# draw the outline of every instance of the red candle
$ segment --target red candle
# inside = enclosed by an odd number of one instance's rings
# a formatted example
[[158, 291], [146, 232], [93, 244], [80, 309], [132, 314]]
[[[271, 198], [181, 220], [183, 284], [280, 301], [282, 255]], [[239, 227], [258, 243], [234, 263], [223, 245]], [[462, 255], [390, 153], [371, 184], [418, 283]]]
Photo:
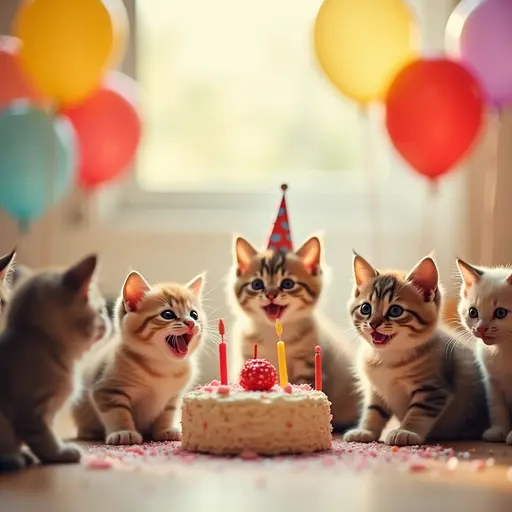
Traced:
[[220, 373], [220, 377], [221, 385], [228, 385], [227, 362], [227, 346], [224, 340], [225, 328], [222, 319], [219, 322], [218, 330], [221, 337], [221, 340], [219, 344], [219, 353]]
[[321, 392], [322, 388], [322, 362], [321, 347], [316, 345], [315, 350], [315, 389]]
[[258, 357], [258, 346], [255, 342], [253, 350], [253, 359], [257, 359]]

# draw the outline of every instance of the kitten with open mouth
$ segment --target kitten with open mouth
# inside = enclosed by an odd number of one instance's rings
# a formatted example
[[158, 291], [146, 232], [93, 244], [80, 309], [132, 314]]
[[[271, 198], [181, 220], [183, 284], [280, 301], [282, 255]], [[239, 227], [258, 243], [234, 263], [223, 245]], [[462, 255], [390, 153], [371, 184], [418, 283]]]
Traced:
[[274, 304], [274, 302], [263, 307], [263, 309], [268, 318], [274, 321], [281, 318], [283, 314], [287, 307], [288, 306]]
[[376, 345], [384, 345], [386, 344], [393, 339], [396, 335], [396, 333], [389, 335], [383, 334], [376, 331], [375, 331], [371, 333], [373, 343]]
[[145, 436], [155, 441], [174, 441], [180, 439], [180, 432], [174, 428], [174, 414], [180, 399], [195, 379], [197, 364], [196, 352], [201, 345], [207, 320], [202, 307], [202, 291], [204, 283], [204, 275], [199, 275], [187, 284], [168, 283], [149, 285], [140, 273], [133, 271], [128, 275], [115, 309], [116, 329], [113, 339], [99, 348], [84, 366], [83, 392], [73, 407], [74, 418], [77, 425], [79, 438], [93, 440], [101, 439], [108, 444], [140, 444]]

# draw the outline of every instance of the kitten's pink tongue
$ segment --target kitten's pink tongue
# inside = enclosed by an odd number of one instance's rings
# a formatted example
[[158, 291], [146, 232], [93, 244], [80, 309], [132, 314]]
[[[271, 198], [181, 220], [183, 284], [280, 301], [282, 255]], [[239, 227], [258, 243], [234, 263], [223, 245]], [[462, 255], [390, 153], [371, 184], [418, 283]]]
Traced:
[[381, 344], [386, 342], [389, 338], [387, 335], [376, 332], [375, 332], [371, 334], [373, 335], [372, 336], [374, 343]]
[[178, 353], [182, 354], [186, 354], [188, 351], [188, 347], [186, 342], [183, 336], [177, 336], [176, 341], [176, 345]]

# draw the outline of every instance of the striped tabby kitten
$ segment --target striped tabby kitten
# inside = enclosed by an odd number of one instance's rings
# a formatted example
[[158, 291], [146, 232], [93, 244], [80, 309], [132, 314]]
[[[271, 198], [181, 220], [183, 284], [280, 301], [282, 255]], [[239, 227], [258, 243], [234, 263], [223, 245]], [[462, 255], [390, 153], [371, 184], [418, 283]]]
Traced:
[[[342, 337], [326, 329], [324, 320], [319, 321], [316, 307], [322, 289], [321, 244], [317, 237], [311, 237], [295, 252], [286, 253], [267, 251], [258, 253], [249, 242], [242, 238], [237, 238], [235, 244], [235, 257], [236, 271], [231, 272], [235, 279], [230, 285], [229, 294], [237, 315], [234, 327], [236, 343], [240, 345], [238, 350], [244, 361], [253, 357], [254, 344], [258, 344], [258, 356], [267, 359], [277, 368], [277, 359], [275, 321], [278, 317], [283, 323], [289, 381], [294, 384], [306, 383], [314, 386], [314, 350], [316, 345], [322, 346], [324, 353], [323, 388], [332, 403], [333, 424], [338, 429], [345, 429], [356, 424], [359, 410], [359, 399], [356, 389], [355, 380], [348, 357], [342, 350]], [[239, 371], [241, 360], [235, 369]]]
[[11, 291], [14, 272], [15, 266], [16, 252], [14, 249], [12, 252], [1, 257], [0, 258], [0, 330], [3, 326], [3, 313], [6, 307]]
[[73, 416], [78, 428], [78, 437], [86, 439], [105, 439], [107, 444], [141, 444], [145, 435], [157, 441], [179, 440], [179, 432], [173, 428], [174, 415], [182, 395], [190, 384], [196, 371], [196, 351], [200, 345], [206, 323], [201, 301], [204, 279], [202, 274], [184, 286], [173, 283], [150, 286], [138, 272], [131, 272], [125, 282], [115, 310], [116, 330], [113, 338], [97, 346], [89, 355], [84, 365], [84, 385], [82, 393], [73, 406]]
[[0, 337], [0, 471], [20, 469], [32, 462], [32, 457], [21, 450], [22, 443], [26, 443], [32, 452], [43, 464], [79, 462], [80, 450], [73, 445], [61, 442], [51, 428], [56, 414], [73, 392], [75, 364], [83, 355], [105, 332], [105, 322], [101, 313], [104, 302], [92, 280], [98, 259], [93, 254], [63, 272], [49, 270], [36, 273], [15, 289], [7, 309], [5, 330]]
[[459, 307], [458, 309], [461, 321], [466, 330], [481, 341], [476, 347], [477, 358], [483, 372], [487, 394], [491, 426], [483, 435], [483, 440], [490, 442], [506, 442], [512, 444], [512, 327], [512, 269], [504, 267], [498, 268], [475, 267], [459, 259], [457, 263], [462, 279]]
[[406, 275], [400, 272], [379, 272], [360, 256], [355, 254], [353, 262], [355, 282], [354, 294], [347, 305], [355, 327], [366, 343], [361, 348], [358, 366], [365, 392], [364, 408], [359, 427], [346, 433], [345, 441], [371, 442], [379, 440], [385, 426], [393, 414], [400, 421], [400, 427], [389, 432], [385, 440], [387, 445], [418, 445], [429, 439], [471, 438], [480, 435], [486, 425], [485, 399], [481, 376], [472, 351], [459, 344], [453, 342], [449, 334], [440, 328], [441, 293], [436, 264], [431, 257], [424, 258]]

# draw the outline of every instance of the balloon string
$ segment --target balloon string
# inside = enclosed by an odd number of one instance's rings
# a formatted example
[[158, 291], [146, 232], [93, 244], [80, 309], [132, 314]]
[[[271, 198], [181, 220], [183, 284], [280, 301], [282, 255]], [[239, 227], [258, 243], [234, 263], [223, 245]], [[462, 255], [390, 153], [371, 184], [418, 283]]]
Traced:
[[434, 252], [436, 240], [435, 233], [436, 219], [437, 205], [439, 198], [439, 187], [437, 181], [430, 181], [428, 184], [428, 190], [426, 191], [423, 218], [423, 228], [419, 245], [420, 248], [424, 246], [423, 254], [418, 256], [432, 253], [433, 250]]
[[484, 183], [484, 192], [483, 211], [481, 227], [481, 247], [480, 258], [482, 264], [489, 265], [493, 263], [494, 250], [493, 246], [494, 242], [493, 223], [494, 207], [496, 198], [498, 175], [498, 135], [501, 124], [501, 114], [499, 111], [496, 121], [496, 130], [493, 134], [495, 137], [495, 143], [490, 155], [488, 167], [485, 174]]
[[366, 175], [367, 182], [366, 186], [367, 194], [369, 223], [371, 231], [371, 247], [370, 252], [374, 261], [378, 258], [381, 248], [379, 242], [379, 231], [380, 227], [379, 216], [380, 207], [379, 202], [378, 174], [376, 165], [375, 142], [372, 132], [371, 118], [369, 108], [365, 105], [361, 105], [359, 110], [361, 123], [360, 132], [361, 136], [360, 147], [363, 165], [363, 169]]

